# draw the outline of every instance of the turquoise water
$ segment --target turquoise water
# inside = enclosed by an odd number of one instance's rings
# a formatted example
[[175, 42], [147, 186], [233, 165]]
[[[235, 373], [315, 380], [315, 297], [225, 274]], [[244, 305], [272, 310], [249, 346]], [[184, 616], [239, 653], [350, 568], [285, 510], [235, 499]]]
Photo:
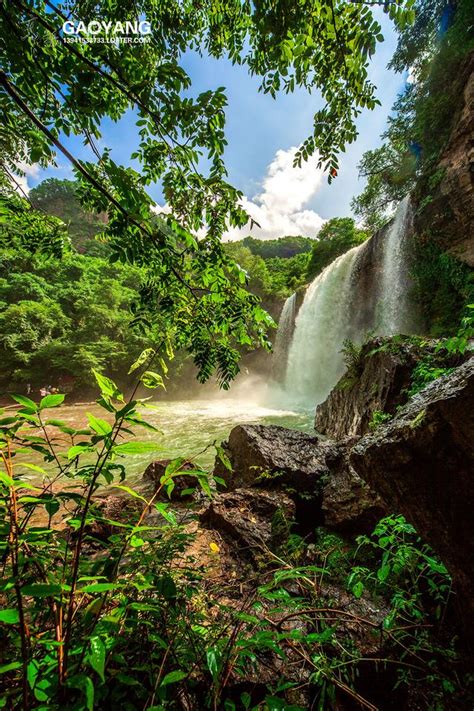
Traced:
[[[135, 428], [136, 439], [155, 441], [160, 448], [156, 453], [130, 456], [123, 460], [127, 473], [127, 480], [134, 482], [138, 481], [149, 463], [154, 460], [181, 456], [194, 460], [205, 468], [212, 468], [215, 458], [215, 450], [212, 445], [214, 441], [220, 443], [227, 438], [234, 425], [248, 423], [275, 424], [308, 432], [312, 432], [314, 413], [309, 411], [294, 411], [265, 406], [227, 396], [214, 400], [194, 400], [153, 403], [153, 409], [143, 409], [142, 414], [145, 419], [159, 429], [159, 434], [140, 427]], [[48, 412], [49, 417], [59, 419], [76, 428], [87, 426], [87, 413], [91, 413], [104, 419], [109, 419], [109, 414], [95, 403], [82, 403], [69, 406], [66, 404]], [[69, 442], [64, 442], [65, 451], [70, 446]], [[42, 463], [36, 459], [36, 463]]]

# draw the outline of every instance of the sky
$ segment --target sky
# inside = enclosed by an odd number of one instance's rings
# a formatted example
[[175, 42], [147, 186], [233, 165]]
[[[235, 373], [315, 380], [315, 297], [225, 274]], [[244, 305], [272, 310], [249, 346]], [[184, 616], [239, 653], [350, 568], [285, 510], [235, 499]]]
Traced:
[[[224, 86], [228, 99], [226, 132], [228, 143], [225, 156], [230, 182], [244, 192], [243, 206], [261, 226], [252, 228], [252, 235], [263, 239], [299, 234], [314, 237], [327, 219], [351, 215], [350, 204], [351, 198], [362, 191], [364, 183], [358, 179], [357, 164], [366, 150], [377, 147], [393, 103], [405, 84], [407, 78], [386, 68], [395, 48], [396, 38], [391, 22], [381, 11], [377, 17], [382, 26], [385, 41], [379, 45], [369, 71], [369, 76], [376, 86], [381, 105], [373, 111], [364, 110], [358, 121], [359, 138], [340, 157], [340, 169], [337, 179], [330, 185], [322, 171], [316, 168], [316, 159], [311, 159], [299, 169], [292, 166], [295, 150], [311, 132], [313, 115], [323, 104], [319, 94], [298, 90], [292, 95], [280, 94], [276, 100], [258, 91], [259, 79], [248, 75], [246, 67], [237, 67], [225, 60], [215, 60], [190, 53], [183, 58], [183, 65], [193, 81], [193, 93]], [[103, 134], [99, 146], [111, 148], [113, 160], [122, 164], [140, 167], [129, 158], [139, 140], [133, 112], [129, 111], [117, 124], [107, 120], [102, 124]], [[44, 170], [34, 166], [28, 166], [26, 180], [30, 189], [47, 177], [70, 178], [73, 172], [59, 155], [57, 168], [52, 166]], [[93, 155], [78, 137], [67, 140], [67, 145], [79, 158], [91, 160]], [[227, 232], [226, 239], [239, 239], [249, 234], [249, 228]], [[151, 195], [159, 205], [164, 204], [160, 188], [150, 188]]]

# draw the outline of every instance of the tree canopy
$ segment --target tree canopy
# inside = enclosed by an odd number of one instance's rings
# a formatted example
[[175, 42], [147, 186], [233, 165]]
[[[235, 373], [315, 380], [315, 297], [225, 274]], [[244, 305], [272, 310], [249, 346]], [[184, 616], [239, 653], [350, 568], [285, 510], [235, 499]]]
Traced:
[[405, 27], [399, 35], [398, 45], [390, 65], [399, 71], [410, 71], [410, 79], [395, 104], [386, 129], [382, 135], [383, 143], [381, 147], [365, 153], [359, 165], [360, 176], [367, 179], [365, 190], [351, 202], [354, 211], [370, 229], [376, 229], [390, 218], [395, 204], [417, 186], [421, 186], [420, 192], [426, 197], [441, 176], [437, 170], [439, 158], [450, 136], [456, 112], [452, 108], [457, 105], [464, 85], [463, 68], [466, 58], [474, 48], [474, 37], [471, 0], [462, 0], [447, 3], [441, 0], [418, 0], [416, 7], [416, 19], [413, 25]]
[[[0, 6], [1, 51], [0, 96], [3, 188], [9, 187], [19, 162], [48, 165], [58, 153], [72, 164], [79, 183], [78, 195], [83, 205], [108, 218], [103, 230], [112, 261], [128, 262], [147, 271], [134, 323], [146, 329], [158, 311], [165, 327], [164, 339], [192, 352], [202, 381], [215, 369], [224, 388], [237, 371], [239, 344], [267, 344], [265, 333], [270, 321], [255, 297], [247, 292], [245, 275], [223, 250], [220, 239], [226, 227], [242, 227], [249, 219], [239, 205], [240, 193], [228, 183], [224, 161], [226, 96], [223, 87], [193, 95], [190, 78], [182, 66], [182, 57], [189, 49], [218, 58], [226, 56], [261, 78], [261, 89], [273, 96], [300, 87], [320, 90], [326, 106], [315, 114], [313, 131], [296, 155], [297, 164], [317, 152], [318, 162], [335, 174], [339, 152], [357, 136], [355, 121], [363, 108], [373, 109], [378, 101], [366, 68], [383, 35], [368, 5], [331, 0], [305, 0], [297, 4], [284, 2], [214, 2], [137, 0], [118, 4], [113, 0], [79, 0], [63, 5], [47, 0], [16, 0]], [[130, 21], [146, 18], [152, 28], [149, 43], [105, 42], [69, 42], [62, 28], [64, 21], [87, 23], [99, 19], [103, 22]], [[129, 157], [138, 162], [139, 170], [115, 163], [108, 148], [99, 145], [103, 118], [118, 120], [131, 108], [140, 132], [139, 146]], [[412, 0], [395, 0], [382, 6], [400, 28], [413, 19]], [[146, 190], [152, 183], [160, 183], [170, 213], [165, 222], [156, 219], [156, 209]], [[66, 144], [69, 135], [80, 135], [95, 155], [95, 161], [79, 161]], [[194, 235], [202, 229], [206, 235], [198, 240]]]
[[333, 218], [325, 223], [318, 234], [318, 238], [314, 243], [307, 267], [307, 277], [312, 279], [316, 276], [335, 259], [353, 247], [363, 242], [368, 236], [367, 232], [356, 228], [353, 218]]

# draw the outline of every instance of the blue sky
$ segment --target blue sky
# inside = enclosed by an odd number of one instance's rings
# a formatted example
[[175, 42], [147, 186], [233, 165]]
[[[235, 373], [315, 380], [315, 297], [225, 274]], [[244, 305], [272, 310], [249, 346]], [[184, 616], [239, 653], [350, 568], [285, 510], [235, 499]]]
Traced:
[[[226, 158], [230, 182], [243, 191], [245, 196], [244, 205], [263, 227], [254, 229], [253, 235], [266, 238], [288, 234], [307, 234], [314, 237], [324, 220], [337, 216], [350, 215], [350, 199], [364, 187], [357, 175], [357, 164], [365, 150], [376, 147], [397, 94], [403, 89], [406, 77], [388, 70], [387, 65], [394, 51], [396, 39], [391, 23], [383, 13], [377, 13], [385, 39], [378, 47], [370, 69], [370, 77], [377, 87], [377, 95], [382, 104], [373, 111], [364, 111], [358, 120], [359, 137], [341, 157], [339, 176], [330, 186], [313, 161], [300, 171], [291, 166], [294, 149], [310, 134], [314, 112], [323, 105], [318, 92], [311, 95], [301, 89], [290, 95], [282, 94], [275, 100], [258, 92], [259, 80], [249, 76], [245, 68], [233, 66], [227, 61], [199, 57], [191, 53], [185, 56], [183, 63], [193, 82], [193, 93], [224, 86], [228, 97]], [[133, 113], [129, 112], [117, 123], [104, 121], [102, 144], [111, 147], [114, 161], [130, 165], [130, 155], [137, 144], [137, 134]], [[29, 172], [28, 183], [31, 188], [47, 176], [71, 177], [71, 170], [60, 155], [57, 168]], [[80, 139], [72, 138], [67, 144], [79, 158], [93, 159], [90, 150], [83, 146]], [[150, 191], [156, 201], [162, 205], [162, 197], [158, 186]], [[233, 233], [228, 236], [234, 239], [249, 233], [244, 229], [244, 234]]]

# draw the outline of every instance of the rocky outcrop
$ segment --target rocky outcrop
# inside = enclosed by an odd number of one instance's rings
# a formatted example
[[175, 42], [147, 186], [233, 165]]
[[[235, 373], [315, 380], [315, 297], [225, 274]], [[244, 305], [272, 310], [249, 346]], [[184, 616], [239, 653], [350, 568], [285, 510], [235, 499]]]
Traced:
[[371, 532], [378, 521], [388, 512], [381, 498], [358, 475], [349, 461], [349, 454], [350, 450], [346, 442], [342, 442], [336, 449], [338, 455], [330, 460], [330, 475], [326, 480], [322, 489], [321, 504], [322, 519], [325, 526], [332, 530], [346, 534], [359, 534], [363, 532]]
[[421, 350], [414, 340], [397, 336], [389, 339], [376, 338], [364, 345], [357, 360], [336, 386], [325, 401], [316, 408], [315, 427], [317, 432], [337, 439], [347, 436], [358, 436], [367, 433], [374, 412], [378, 411], [393, 414], [398, 406], [406, 401], [406, 391], [409, 387], [413, 369], [420, 358]]
[[459, 74], [458, 80], [461, 107], [459, 111], [448, 143], [439, 162], [437, 173], [440, 177], [438, 185], [430, 190], [430, 199], [422, 202], [415, 220], [416, 234], [430, 236], [443, 251], [447, 251], [470, 266], [474, 267], [474, 51], [465, 62]]
[[216, 460], [215, 474], [224, 479], [228, 488], [233, 488], [258, 484], [271, 488], [277, 481], [279, 486], [288, 485], [303, 491], [315, 491], [322, 477], [329, 474], [324, 455], [318, 447], [319, 439], [301, 432], [274, 425], [238, 425], [232, 429], [227, 442], [223, 443], [223, 447], [232, 465], [232, 472], [225, 468], [219, 459]]
[[304, 528], [313, 528], [318, 525], [327, 525], [335, 530], [360, 533], [371, 530], [384, 512], [383, 503], [356, 473], [349, 462], [347, 454], [354, 440], [348, 439], [337, 443], [278, 426], [248, 425], [239, 425], [231, 431], [228, 441], [223, 447], [232, 466], [232, 472], [226, 469], [218, 457], [216, 461], [215, 474], [224, 479], [229, 488], [244, 487], [279, 491], [291, 497], [296, 503], [296, 522]]
[[384, 498], [391, 510], [402, 513], [439, 555], [452, 575], [465, 626], [474, 637], [474, 603], [472, 595], [474, 584], [474, 486], [474, 357], [453, 372], [433, 382], [407, 404], [392, 421], [378, 428], [373, 434], [364, 436], [353, 448], [350, 458], [355, 470]]

